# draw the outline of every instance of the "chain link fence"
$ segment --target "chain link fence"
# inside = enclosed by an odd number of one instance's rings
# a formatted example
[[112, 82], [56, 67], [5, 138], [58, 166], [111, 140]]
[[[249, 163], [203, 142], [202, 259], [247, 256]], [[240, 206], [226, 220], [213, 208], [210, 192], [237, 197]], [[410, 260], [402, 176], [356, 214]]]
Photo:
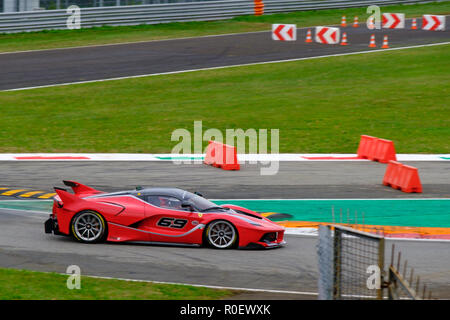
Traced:
[[317, 249], [319, 268], [318, 291], [318, 300], [336, 300], [351, 299], [380, 300], [386, 298], [392, 300], [411, 300], [432, 299], [432, 292], [428, 289], [426, 284], [420, 281], [420, 277], [414, 273], [414, 268], [409, 267], [408, 260], [402, 261], [400, 252], [395, 252], [395, 244], [392, 244], [390, 265], [385, 269], [384, 265], [385, 245], [384, 236], [380, 235], [378, 229], [366, 229], [370, 232], [360, 231], [347, 226], [337, 225], [320, 225], [318, 234], [319, 238]]
[[347, 227], [339, 226], [320, 226], [319, 231], [319, 243], [318, 247], [319, 263], [319, 299], [333, 300], [350, 299], [382, 299], [382, 290], [383, 276], [382, 272], [384, 264], [384, 238], [381, 236], [355, 230]]

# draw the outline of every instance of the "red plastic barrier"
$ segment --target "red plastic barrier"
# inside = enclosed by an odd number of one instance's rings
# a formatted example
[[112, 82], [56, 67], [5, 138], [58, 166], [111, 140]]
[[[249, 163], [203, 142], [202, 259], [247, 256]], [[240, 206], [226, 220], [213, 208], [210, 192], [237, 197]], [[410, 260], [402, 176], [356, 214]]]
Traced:
[[389, 161], [388, 165], [387, 166], [383, 180], [383, 184], [387, 186], [390, 186], [396, 189], [399, 185], [398, 177], [400, 176], [400, 169], [402, 165], [401, 163], [394, 161]]
[[389, 161], [383, 180], [383, 184], [402, 191], [408, 193], [416, 192], [417, 193], [422, 193], [422, 187], [417, 168], [405, 165], [401, 163], [394, 161]]
[[387, 163], [391, 160], [395, 161], [397, 160], [396, 155], [394, 144], [392, 141], [374, 137], [365, 135], [361, 135], [361, 138], [357, 153], [359, 158], [366, 159], [374, 161], [378, 161], [382, 163]]
[[240, 166], [237, 159], [237, 151], [235, 147], [224, 144], [219, 142], [213, 141], [209, 141], [209, 144], [207, 148], [204, 163], [210, 165], [221, 168], [225, 170], [240, 170]]
[[387, 163], [392, 160], [395, 161], [397, 160], [396, 156], [396, 152], [394, 147], [394, 143], [392, 141], [378, 138], [376, 142], [376, 146], [374, 151], [373, 160], [378, 161], [382, 163]]
[[361, 137], [357, 153], [359, 158], [365, 159], [369, 159], [369, 157], [372, 151], [375, 147], [375, 145], [377, 138], [375, 137], [370, 136], [366, 135], [361, 135]]

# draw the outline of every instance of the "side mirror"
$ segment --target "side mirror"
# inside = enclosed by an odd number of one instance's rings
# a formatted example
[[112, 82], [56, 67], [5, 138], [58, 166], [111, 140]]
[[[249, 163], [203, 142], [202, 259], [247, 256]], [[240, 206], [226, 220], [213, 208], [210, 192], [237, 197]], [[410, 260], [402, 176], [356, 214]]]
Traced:
[[194, 211], [192, 206], [190, 202], [188, 201], [184, 201], [181, 203], [181, 207], [184, 209], [187, 209], [192, 212], [193, 211]]

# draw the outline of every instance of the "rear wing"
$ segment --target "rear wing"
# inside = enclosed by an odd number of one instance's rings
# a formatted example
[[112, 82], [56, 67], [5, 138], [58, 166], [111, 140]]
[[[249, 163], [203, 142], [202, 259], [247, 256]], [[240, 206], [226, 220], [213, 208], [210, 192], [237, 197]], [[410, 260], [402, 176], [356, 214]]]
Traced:
[[64, 205], [68, 205], [72, 203], [78, 202], [83, 200], [76, 195], [68, 192], [67, 191], [66, 189], [55, 187], [54, 189], [57, 194], [57, 195], [54, 199], [61, 208]]
[[[102, 212], [102, 214], [111, 215], [115, 216], [125, 210], [125, 207], [119, 204], [104, 202], [89, 201], [88, 199], [79, 196], [79, 194], [74, 194], [67, 191], [66, 189], [62, 188], [54, 187], [55, 191], [57, 194], [54, 198], [54, 206], [60, 208], [64, 208], [69, 211], [75, 212], [79, 212], [83, 210], [93, 210], [98, 212]], [[97, 190], [87, 187], [90, 190], [98, 191]], [[83, 185], [80, 185], [82, 191], [83, 189]], [[78, 186], [75, 186], [76, 189]], [[80, 189], [77, 189], [78, 192]]]
[[94, 189], [90, 187], [74, 181], [64, 180], [63, 183], [67, 186], [71, 187], [76, 196], [80, 197], [84, 197], [104, 193], [104, 192]]

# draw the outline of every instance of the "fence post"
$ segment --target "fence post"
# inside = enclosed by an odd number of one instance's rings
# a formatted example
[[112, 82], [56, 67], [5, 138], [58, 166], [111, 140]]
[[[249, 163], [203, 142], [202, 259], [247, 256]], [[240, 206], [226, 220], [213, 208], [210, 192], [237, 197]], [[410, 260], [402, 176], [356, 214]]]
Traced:
[[318, 260], [319, 272], [318, 287], [319, 291], [318, 300], [333, 300], [333, 265], [334, 261], [333, 256], [333, 238], [330, 226], [320, 225], [318, 233], [319, 233], [318, 251]]
[[342, 244], [342, 236], [341, 231], [334, 227], [334, 238], [333, 247], [334, 255], [333, 259], [334, 261], [333, 276], [334, 280], [333, 293], [333, 300], [341, 299], [341, 280], [342, 264], [341, 266], [342, 260], [342, 254], [341, 250]]
[[383, 294], [384, 274], [384, 266], [385, 246], [385, 241], [384, 237], [379, 240], [378, 249], [378, 265], [380, 272], [380, 287], [377, 291], [377, 297], [378, 301], [383, 299]]

